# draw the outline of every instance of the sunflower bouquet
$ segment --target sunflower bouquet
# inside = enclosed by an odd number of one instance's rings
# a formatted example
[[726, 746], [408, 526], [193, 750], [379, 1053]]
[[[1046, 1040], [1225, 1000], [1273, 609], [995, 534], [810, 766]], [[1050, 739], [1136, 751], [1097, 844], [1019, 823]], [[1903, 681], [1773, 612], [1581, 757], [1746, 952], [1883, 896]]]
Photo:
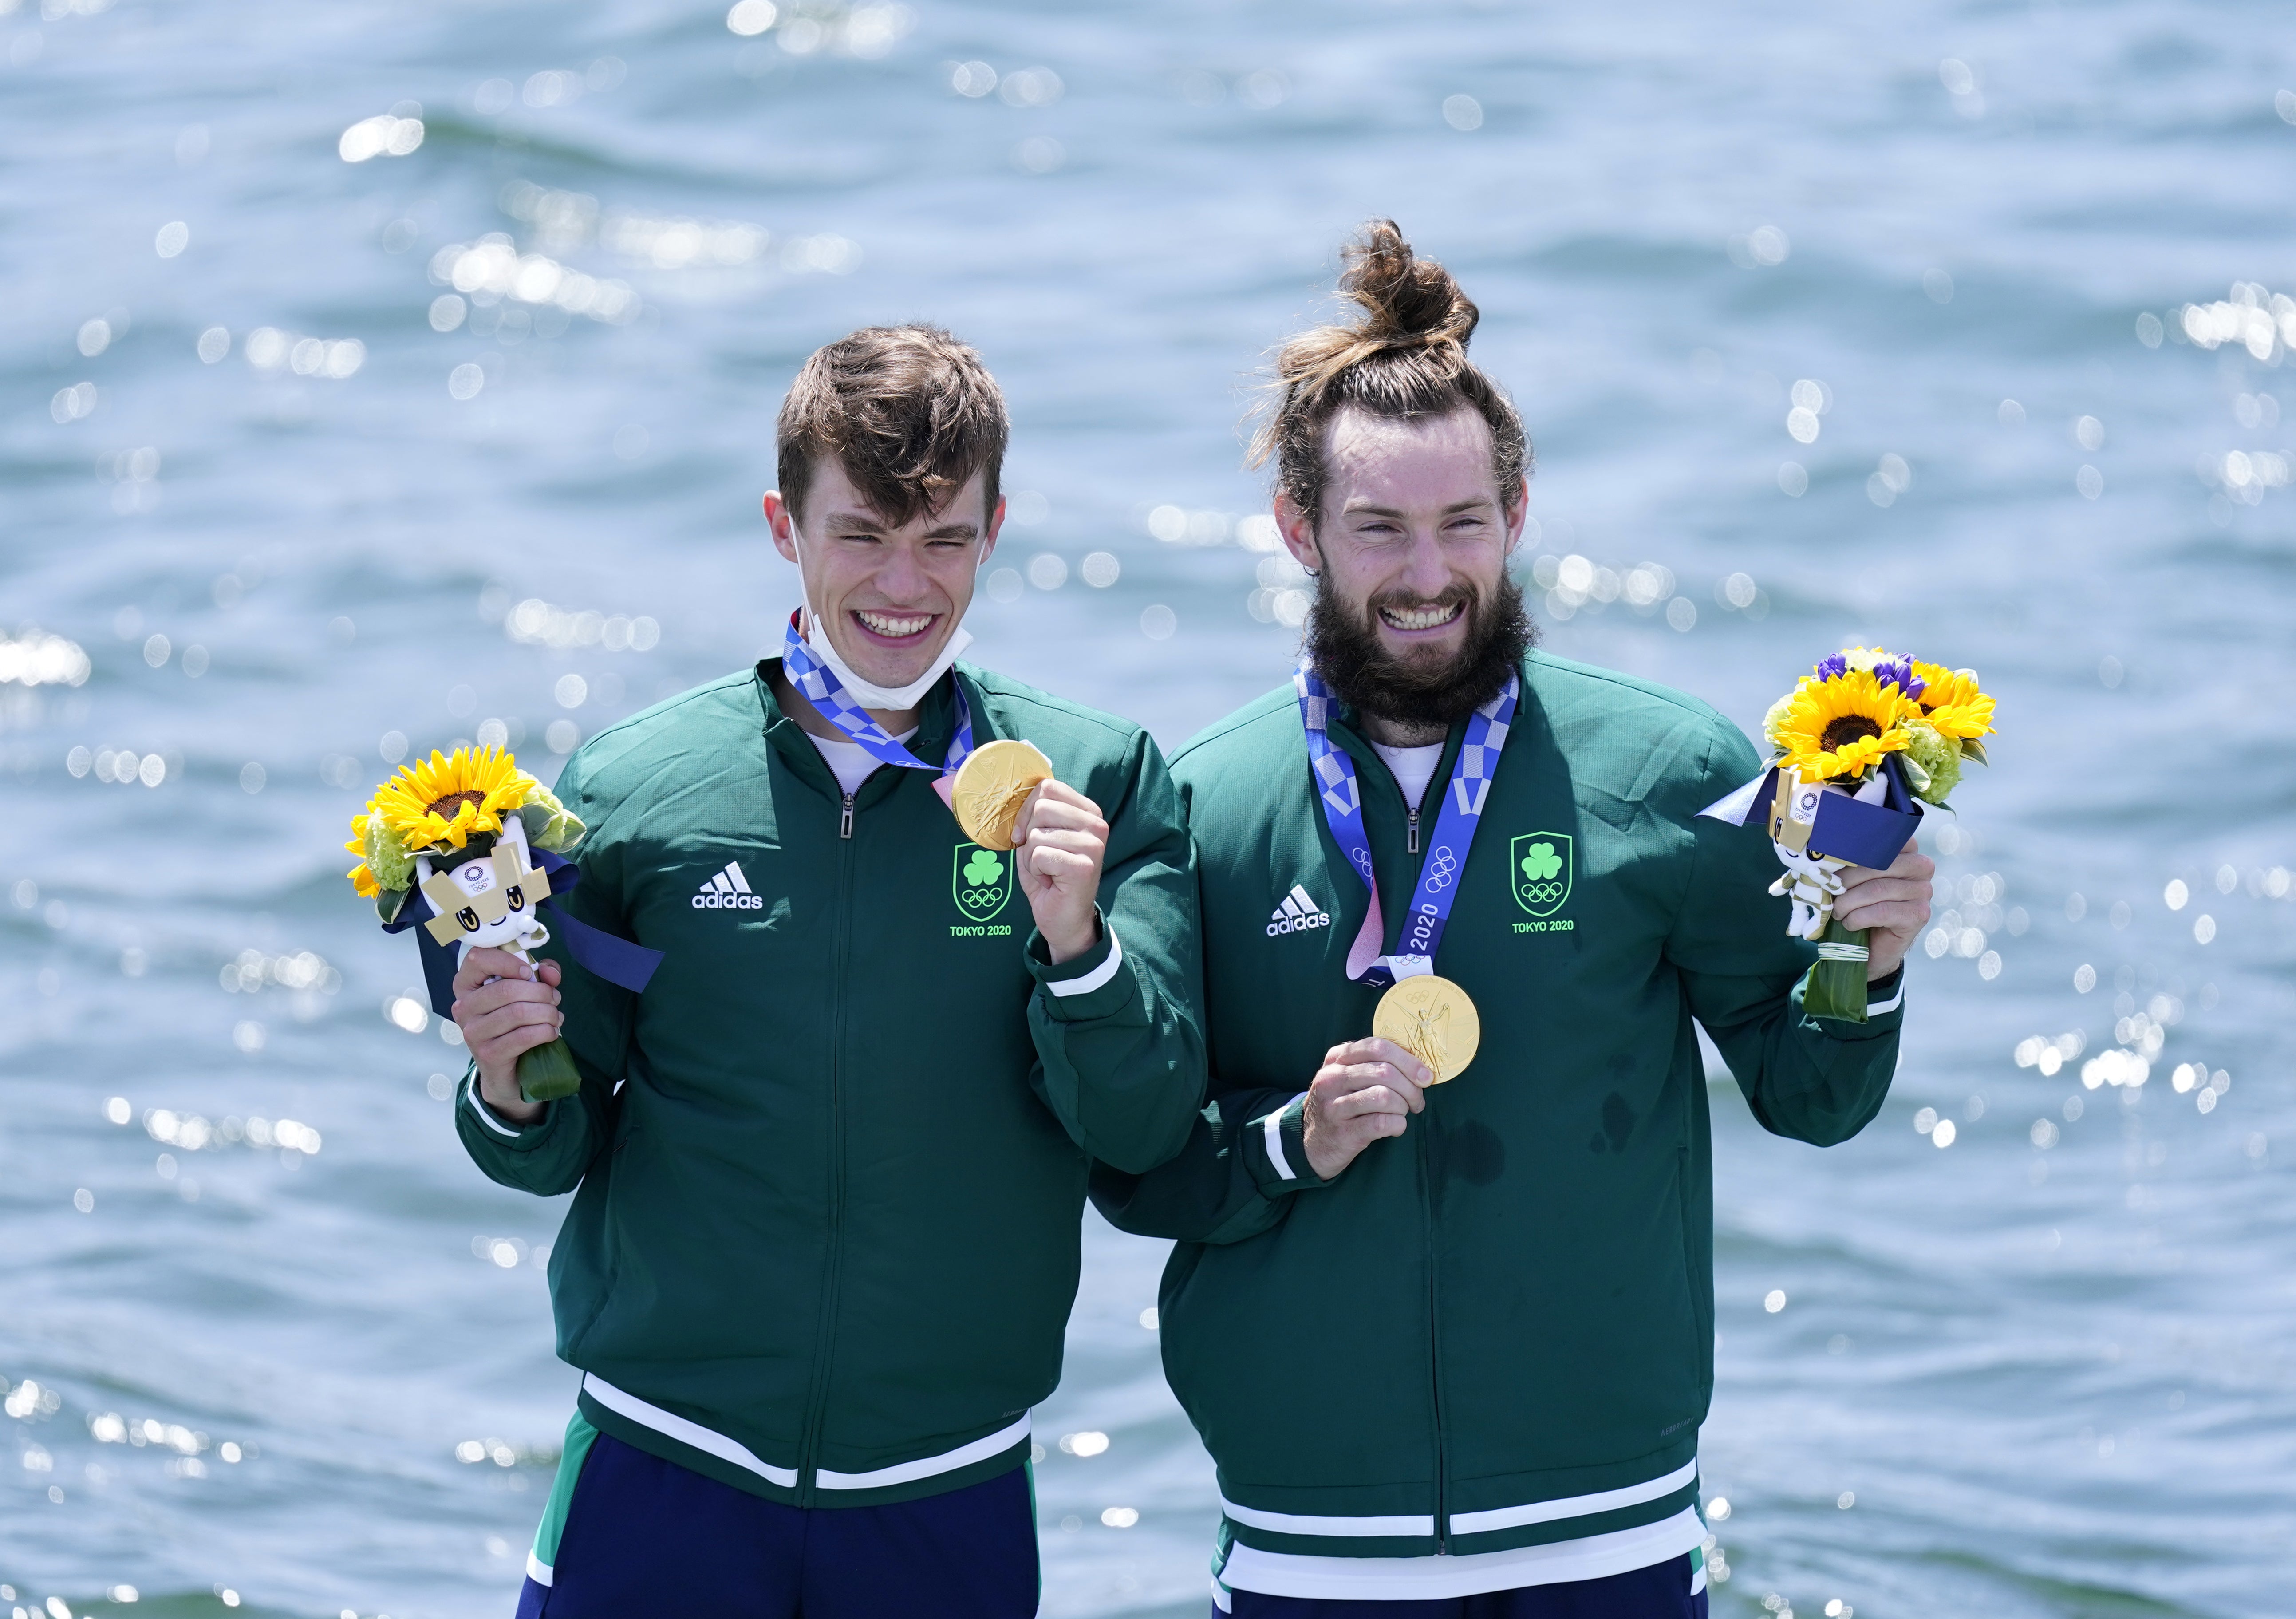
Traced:
[[1823, 660], [1768, 711], [1763, 729], [1774, 752], [1767, 773], [1702, 812], [1739, 825], [1760, 812], [1785, 871], [1770, 891], [1792, 900], [1789, 933], [1816, 943], [1820, 957], [1804, 982], [1804, 1008], [1812, 1015], [1862, 1023], [1866, 1014], [1865, 931], [1844, 926], [1833, 912], [1847, 865], [1886, 869], [1916, 831], [1925, 806], [1946, 809], [1966, 761], [1988, 762], [1982, 738], [1993, 731], [1994, 700], [1981, 692], [1977, 675], [1860, 646]]
[[[449, 1016], [455, 943], [504, 949], [525, 960], [552, 936], [537, 914], [546, 898], [573, 887], [574, 868], [561, 858], [582, 838], [585, 826], [506, 751], [462, 748], [403, 768], [381, 786], [352, 825], [353, 838], [344, 847], [361, 858], [347, 875], [359, 894], [373, 900], [386, 932], [397, 933], [421, 923], [425, 973], [435, 1010]], [[574, 1093], [580, 1084], [571, 1054], [562, 1038], [521, 1055], [517, 1066], [521, 1092], [538, 1102]], [[581, 925], [553, 910], [570, 931]]]

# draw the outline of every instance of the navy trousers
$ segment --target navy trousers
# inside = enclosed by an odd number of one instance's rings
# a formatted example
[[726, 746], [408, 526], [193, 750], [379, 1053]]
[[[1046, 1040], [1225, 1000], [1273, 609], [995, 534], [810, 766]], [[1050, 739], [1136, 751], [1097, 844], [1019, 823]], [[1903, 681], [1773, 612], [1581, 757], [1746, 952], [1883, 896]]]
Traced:
[[592, 1445], [573, 1492], [549, 1586], [526, 1581], [517, 1619], [625, 1619], [653, 1614], [685, 1619], [895, 1619], [912, 1615], [958, 1619], [1031, 1619], [1038, 1605], [1039, 1577], [1031, 1484], [1025, 1467], [964, 1488], [893, 1505], [807, 1509], [768, 1501], [600, 1434]]
[[1230, 1613], [1213, 1619], [1708, 1619], [1708, 1595], [1689, 1555], [1637, 1570], [1598, 1579], [1529, 1587], [1458, 1598], [1406, 1601], [1320, 1599], [1273, 1596], [1240, 1590], [1229, 1591]]

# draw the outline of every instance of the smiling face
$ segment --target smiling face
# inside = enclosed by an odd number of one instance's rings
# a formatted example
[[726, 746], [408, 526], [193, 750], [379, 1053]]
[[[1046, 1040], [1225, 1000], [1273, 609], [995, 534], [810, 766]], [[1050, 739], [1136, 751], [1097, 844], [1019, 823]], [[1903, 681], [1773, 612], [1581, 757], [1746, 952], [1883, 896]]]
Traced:
[[976, 473], [941, 507], [898, 526], [890, 524], [861, 497], [844, 468], [831, 457], [813, 472], [801, 525], [779, 491], [765, 496], [765, 508], [779, 553], [800, 567], [806, 594], [833, 647], [852, 670], [876, 686], [898, 688], [929, 671], [957, 627], [973, 595], [978, 569], [990, 555], [1004, 516], [1004, 501], [986, 510], [984, 478]]
[[[1358, 645], [1367, 675], [1434, 693], [1486, 651], [1510, 595], [1505, 567], [1525, 520], [1527, 489], [1520, 484], [1504, 498], [1494, 469], [1490, 428], [1478, 412], [1464, 407], [1436, 417], [1386, 418], [1350, 407], [1337, 412], [1324, 430], [1327, 477], [1319, 524], [1279, 494], [1275, 513], [1288, 547], [1302, 564], [1320, 571], [1316, 615]], [[1413, 703], [1382, 705], [1365, 697], [1374, 711], [1403, 712]]]

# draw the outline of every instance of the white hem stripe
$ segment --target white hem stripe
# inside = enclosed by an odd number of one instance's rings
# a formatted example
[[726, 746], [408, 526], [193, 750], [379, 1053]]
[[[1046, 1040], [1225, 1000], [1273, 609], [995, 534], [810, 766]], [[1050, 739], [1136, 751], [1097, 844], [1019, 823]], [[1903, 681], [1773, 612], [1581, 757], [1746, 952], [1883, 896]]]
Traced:
[[996, 1456], [1029, 1438], [1031, 1421], [1025, 1417], [1004, 1429], [939, 1455], [859, 1474], [847, 1474], [817, 1467], [814, 1479], [819, 1488], [846, 1490], [886, 1487], [948, 1472]]
[[[1664, 1475], [1620, 1488], [1506, 1508], [1450, 1515], [1452, 1534], [1472, 1534], [1577, 1517], [1652, 1500], [1693, 1483], [1699, 1475], [1695, 1459]], [[1224, 1515], [1234, 1523], [1271, 1532], [1297, 1535], [1341, 1537], [1431, 1536], [1436, 1532], [1432, 1516], [1336, 1516], [1293, 1515], [1237, 1506], [1222, 1496], [1219, 1500]]]
[[1435, 1533], [1432, 1516], [1351, 1516], [1290, 1515], [1242, 1508], [1226, 1500], [1224, 1495], [1219, 1498], [1222, 1513], [1233, 1522], [1276, 1533], [1307, 1535], [1357, 1537], [1405, 1536], [1431, 1536]]
[[[592, 1374], [585, 1374], [581, 1387], [603, 1406], [670, 1438], [740, 1467], [784, 1488], [797, 1488], [799, 1475], [795, 1470], [773, 1467], [727, 1437], [631, 1395]], [[814, 1476], [818, 1488], [844, 1490], [888, 1487], [952, 1471], [996, 1456], [1028, 1439], [1030, 1428], [1029, 1418], [1024, 1417], [1004, 1429], [940, 1454], [864, 1473], [847, 1474], [817, 1467]]]
[[602, 1405], [624, 1417], [704, 1452], [736, 1465], [784, 1488], [796, 1488], [798, 1473], [767, 1464], [740, 1444], [700, 1425], [654, 1406], [603, 1382], [594, 1374], [586, 1374], [580, 1386]]
[[1693, 1459], [1669, 1475], [1637, 1484], [1564, 1499], [1511, 1508], [1451, 1515], [1450, 1524], [1453, 1534], [1471, 1534], [1561, 1520], [1626, 1507], [1654, 1500], [1695, 1481], [1698, 1463]]
[[1102, 987], [1112, 980], [1122, 960], [1120, 941], [1111, 925], [1106, 925], [1110, 949], [1109, 955], [1101, 966], [1083, 976], [1070, 980], [1049, 982], [1044, 986], [1054, 997], [1062, 998], [1086, 994]]
[[1328, 1600], [1390, 1601], [1449, 1599], [1501, 1590], [1608, 1577], [1683, 1557], [1702, 1543], [1706, 1532], [1694, 1507], [1685, 1507], [1680, 1513], [1654, 1524], [1569, 1541], [1502, 1551], [1410, 1557], [1357, 1557], [1269, 1553], [1239, 1543], [1233, 1547], [1217, 1579], [1230, 1588], [1272, 1595]]

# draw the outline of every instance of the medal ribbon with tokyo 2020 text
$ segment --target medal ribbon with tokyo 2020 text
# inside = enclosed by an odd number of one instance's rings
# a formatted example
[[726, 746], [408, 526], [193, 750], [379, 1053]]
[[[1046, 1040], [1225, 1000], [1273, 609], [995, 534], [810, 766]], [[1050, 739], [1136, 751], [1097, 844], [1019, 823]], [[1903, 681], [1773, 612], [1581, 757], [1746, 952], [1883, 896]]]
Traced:
[[1317, 793], [1330, 833], [1369, 891], [1369, 909], [1347, 957], [1349, 979], [1382, 990], [1401, 979], [1431, 973], [1519, 699], [1520, 674], [1511, 673], [1503, 690], [1472, 713], [1442, 801], [1428, 851], [1395, 952], [1381, 956], [1384, 925], [1354, 760], [1328, 737], [1327, 722], [1334, 700], [1310, 664], [1302, 662], [1294, 678]]
[[[835, 674], [814, 655], [799, 631], [800, 613], [793, 611], [784, 635], [784, 669], [795, 687], [840, 732], [882, 763], [910, 768], [934, 769], [891, 736], [853, 700]], [[973, 750], [972, 719], [962, 683], [952, 679], [955, 727], [940, 773], [950, 778]]]

